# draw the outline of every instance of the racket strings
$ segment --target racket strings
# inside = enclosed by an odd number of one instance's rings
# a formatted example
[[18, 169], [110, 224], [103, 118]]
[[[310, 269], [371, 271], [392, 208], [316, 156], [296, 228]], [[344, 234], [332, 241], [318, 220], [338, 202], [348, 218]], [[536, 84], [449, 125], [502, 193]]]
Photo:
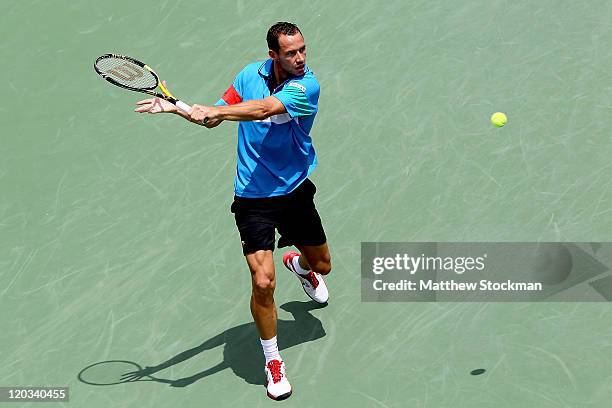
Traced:
[[96, 62], [96, 66], [103, 74], [108, 76], [121, 85], [137, 89], [153, 89], [157, 86], [158, 82], [157, 78], [148, 70], [127, 60], [119, 58], [112, 57], [102, 59]]

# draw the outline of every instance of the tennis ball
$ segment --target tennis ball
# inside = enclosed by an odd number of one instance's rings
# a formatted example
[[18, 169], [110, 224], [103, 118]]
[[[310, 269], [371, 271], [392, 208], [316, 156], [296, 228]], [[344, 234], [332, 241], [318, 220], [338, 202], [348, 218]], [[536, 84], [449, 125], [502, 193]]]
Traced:
[[505, 114], [501, 112], [495, 112], [491, 117], [491, 123], [498, 127], [503, 127], [507, 122], [507, 118]]

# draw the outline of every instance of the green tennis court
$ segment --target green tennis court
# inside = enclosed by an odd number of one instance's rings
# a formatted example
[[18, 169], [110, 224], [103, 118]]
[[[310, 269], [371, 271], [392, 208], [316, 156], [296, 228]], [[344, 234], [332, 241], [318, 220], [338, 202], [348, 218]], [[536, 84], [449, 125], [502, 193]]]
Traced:
[[[437, 1], [349, 2], [224, 1], [162, 2], [129, 1], [79, 2], [59, 1], [3, 1], [0, 23], [0, 71], [3, 76], [0, 147], [0, 386], [70, 386], [69, 403], [0, 403], [7, 406], [134, 407], [251, 407], [275, 404], [265, 396], [262, 351], [249, 310], [250, 280], [230, 208], [235, 170], [236, 123], [227, 123], [209, 131], [175, 117], [138, 115], [132, 111], [139, 95], [108, 86], [91, 68], [96, 57], [109, 51], [132, 55], [150, 64], [178, 97], [190, 103], [213, 104], [245, 64], [266, 58], [265, 30], [277, 20], [293, 21], [301, 28], [308, 46], [308, 63], [322, 84], [319, 110], [312, 134], [320, 163], [312, 178], [317, 185], [317, 205], [327, 232], [335, 269], [327, 280], [331, 295], [328, 307], [314, 308], [281, 261], [282, 251], [276, 251], [279, 342], [295, 394], [281, 405], [289, 407], [608, 407], [612, 392], [612, 309], [605, 303], [361, 303], [360, 243], [366, 241], [567, 241], [606, 242], [612, 237], [612, 170], [611, 3], [603, 1]], [[86, 382], [111, 382], [127, 368], [164, 364], [168, 366], [147, 381], [93, 386]], [[496, 110], [508, 114], [508, 125], [494, 128], [488, 119]]]

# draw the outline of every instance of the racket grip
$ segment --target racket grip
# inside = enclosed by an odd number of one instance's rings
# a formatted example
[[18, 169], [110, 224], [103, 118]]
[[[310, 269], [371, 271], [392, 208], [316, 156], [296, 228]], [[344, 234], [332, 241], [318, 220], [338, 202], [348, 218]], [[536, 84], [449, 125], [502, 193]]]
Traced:
[[178, 99], [175, 103], [176, 106], [180, 109], [187, 113], [191, 110], [191, 106], [179, 100]]

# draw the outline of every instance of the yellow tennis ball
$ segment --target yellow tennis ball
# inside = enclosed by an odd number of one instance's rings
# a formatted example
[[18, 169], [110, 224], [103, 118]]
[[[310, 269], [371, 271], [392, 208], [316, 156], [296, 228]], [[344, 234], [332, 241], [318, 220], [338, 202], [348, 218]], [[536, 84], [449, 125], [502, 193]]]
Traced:
[[491, 123], [498, 127], [503, 127], [507, 122], [507, 118], [505, 114], [501, 112], [495, 112], [491, 117]]

